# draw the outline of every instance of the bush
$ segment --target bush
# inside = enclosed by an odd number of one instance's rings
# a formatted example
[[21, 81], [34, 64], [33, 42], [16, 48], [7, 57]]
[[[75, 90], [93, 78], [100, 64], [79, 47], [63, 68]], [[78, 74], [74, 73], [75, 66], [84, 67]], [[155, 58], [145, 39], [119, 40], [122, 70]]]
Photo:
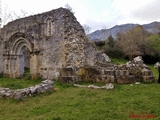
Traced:
[[110, 57], [115, 58], [120, 58], [124, 56], [123, 52], [120, 50], [114, 47], [109, 47], [105, 49], [105, 53]]

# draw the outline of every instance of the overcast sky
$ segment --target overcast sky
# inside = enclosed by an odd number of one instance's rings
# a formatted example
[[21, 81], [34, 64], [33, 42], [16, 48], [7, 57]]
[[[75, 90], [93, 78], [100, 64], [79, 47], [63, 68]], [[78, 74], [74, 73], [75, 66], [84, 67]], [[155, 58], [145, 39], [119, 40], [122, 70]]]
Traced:
[[35, 14], [44, 12], [61, 7], [65, 7], [65, 3], [66, 5], [67, 3], [72, 7], [74, 12], [77, 19], [82, 25], [85, 24], [91, 27], [92, 32], [93, 31], [104, 28], [110, 28], [116, 25], [131, 23], [146, 24], [155, 21], [160, 21], [160, 0], [1, 0], [2, 4], [1, 6], [2, 10], [2, 14], [4, 12], [4, 8], [8, 7], [7, 8], [8, 11], [13, 11], [19, 15], [21, 10], [24, 10], [31, 14]]

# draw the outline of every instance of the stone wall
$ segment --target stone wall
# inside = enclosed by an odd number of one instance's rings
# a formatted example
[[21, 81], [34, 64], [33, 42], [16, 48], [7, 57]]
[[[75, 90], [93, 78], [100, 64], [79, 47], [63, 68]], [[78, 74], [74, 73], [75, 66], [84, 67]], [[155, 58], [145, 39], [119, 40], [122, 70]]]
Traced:
[[[0, 72], [2, 71], [5, 77], [9, 77], [14, 78], [23, 76], [25, 63], [30, 65], [26, 65], [30, 68], [30, 74], [31, 78], [40, 77], [47, 79], [57, 79], [60, 77], [62, 82], [74, 82], [78, 80], [98, 82], [108, 82], [127, 83], [135, 80], [142, 79], [148, 81], [152, 81], [153, 77], [150, 71], [147, 67], [140, 66], [136, 67], [136, 66], [129, 67], [126, 65], [116, 66], [106, 63], [110, 61], [107, 55], [103, 54], [97, 50], [93, 43], [89, 42], [87, 39], [83, 28], [72, 13], [68, 10], [63, 8], [59, 8], [51, 11], [24, 18], [18, 19], [9, 23], [2, 28], [0, 32]], [[23, 53], [26, 53], [29, 52], [28, 56], [29, 60], [23, 60], [23, 58], [26, 58]], [[141, 64], [141, 60], [137, 63]]]
[[0, 73], [4, 72], [3, 71], [3, 42], [1, 38], [0, 39]]
[[0, 98], [9, 98], [18, 99], [22, 99], [26, 97], [31, 96], [42, 93], [49, 91], [54, 89], [54, 85], [53, 81], [49, 80], [45, 80], [44, 82], [43, 80], [41, 84], [34, 85], [36, 86], [30, 86], [32, 87], [22, 89], [12, 90], [8, 88], [0, 88]]
[[[85, 82], [91, 82], [110, 83], [114, 83], [123, 84], [127, 83], [144, 82], [153, 82], [154, 80], [154, 78], [152, 72], [149, 67], [144, 64], [142, 59], [141, 57], [137, 57], [132, 61], [130, 61], [125, 64], [120, 65], [108, 64], [106, 63], [102, 68], [100, 65], [96, 66], [88, 66], [82, 67], [78, 69], [74, 68], [70, 68], [69, 70], [66, 69], [62, 69], [63, 72], [65, 70], [65, 73], [69, 73], [67, 74], [63, 74], [63, 77], [61, 77], [61, 81], [66, 82], [76, 82], [77, 80]], [[75, 71], [77, 72], [72, 72]]]
[[[25, 64], [30, 68], [30, 72], [31, 76], [35, 77], [35, 76], [39, 75], [44, 78], [57, 79], [60, 75], [60, 69], [70, 66], [74, 66], [74, 67], [78, 68], [86, 66], [93, 66], [100, 60], [98, 56], [100, 55], [92, 44], [89, 43], [85, 35], [83, 27], [79, 23], [76, 19], [74, 15], [68, 10], [63, 8], [59, 8], [51, 11], [36, 15], [24, 18], [18, 19], [9, 23], [1, 29], [0, 35], [4, 44], [4, 48], [0, 47], [1, 51], [0, 56], [0, 61], [1, 63], [0, 70], [4, 69], [3, 70], [5, 77], [19, 77], [23, 75], [23, 68]], [[24, 46], [29, 51], [30, 55], [26, 57], [30, 58], [30, 61], [25, 60], [23, 66], [21, 63], [23, 55], [22, 53], [28, 52], [23, 50]], [[3, 56], [3, 62], [1, 61]], [[3, 63], [3, 68], [2, 66]]]
[[[96, 48], [92, 42], [86, 42], [85, 46], [83, 47], [85, 47], [84, 52], [86, 59], [85, 57], [86, 61], [86, 65], [90, 66], [94, 66], [97, 61], [96, 58], [97, 51]], [[91, 53], [91, 51], [92, 51], [92, 52]]]

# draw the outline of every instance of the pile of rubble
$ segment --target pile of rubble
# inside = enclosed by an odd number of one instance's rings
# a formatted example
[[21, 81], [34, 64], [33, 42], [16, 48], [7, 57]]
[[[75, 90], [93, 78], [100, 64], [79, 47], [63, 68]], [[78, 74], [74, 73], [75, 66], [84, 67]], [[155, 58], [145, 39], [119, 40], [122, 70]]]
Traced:
[[113, 75], [115, 79], [116, 82], [120, 84], [127, 83], [143, 82], [153, 82], [154, 80], [154, 79], [151, 69], [146, 65], [144, 63], [141, 56], [137, 56], [139, 57], [135, 57], [132, 61], [127, 62], [126, 64], [115, 66], [112, 68], [114, 75]]
[[47, 91], [49, 91], [53, 89], [54, 89], [54, 84], [52, 80], [45, 80], [40, 84], [38, 84], [34, 86], [32, 86], [28, 88], [13, 90], [12, 90], [8, 88], [0, 88], [0, 98], [7, 98], [20, 99], [30, 96], [37, 95], [35, 94], [43, 93]]
[[118, 65], [110, 64], [106, 64], [103, 66], [99, 66], [85, 67], [77, 69], [73, 67], [67, 68], [63, 68], [61, 71], [61, 81], [64, 82], [70, 83], [74, 83], [78, 81], [89, 82], [110, 83], [114, 83], [123, 84], [128, 83], [128, 84], [132, 83], [141, 82], [152, 82], [154, 81], [154, 77], [150, 68], [146, 65], [144, 63], [141, 56], [137, 56], [139, 57], [135, 57], [132, 61], [130, 61], [125, 64]]

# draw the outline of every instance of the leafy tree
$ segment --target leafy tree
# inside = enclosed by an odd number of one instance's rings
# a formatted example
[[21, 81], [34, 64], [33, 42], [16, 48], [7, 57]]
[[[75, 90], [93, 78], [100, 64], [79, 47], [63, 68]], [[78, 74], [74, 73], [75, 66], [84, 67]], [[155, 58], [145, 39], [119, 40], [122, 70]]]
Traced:
[[115, 42], [112, 36], [110, 35], [108, 38], [108, 44], [110, 47], [114, 47]]
[[152, 35], [151, 35], [147, 38], [146, 42], [145, 46], [146, 44], [146, 48], [148, 48], [146, 51], [145, 55], [148, 56], [149, 56], [155, 59], [154, 62], [158, 61], [159, 59], [160, 61], [160, 39], [159, 32], [158, 34]]
[[117, 36], [117, 42], [119, 46], [119, 48], [120, 46], [122, 50], [127, 57], [128, 55], [128, 57], [131, 61], [133, 58], [134, 57], [140, 55], [144, 55], [145, 51], [145, 41], [146, 43], [145, 39], [149, 36], [149, 33], [143, 30], [144, 29], [140, 26], [137, 26], [127, 32], [125, 33], [119, 33]]
[[120, 48], [117, 44], [118, 43], [114, 40], [112, 36], [109, 36], [108, 39], [101, 41], [95, 42], [95, 44], [98, 48], [100, 50], [107, 54], [109, 57], [117, 58], [121, 58], [123, 55], [123, 53]]

